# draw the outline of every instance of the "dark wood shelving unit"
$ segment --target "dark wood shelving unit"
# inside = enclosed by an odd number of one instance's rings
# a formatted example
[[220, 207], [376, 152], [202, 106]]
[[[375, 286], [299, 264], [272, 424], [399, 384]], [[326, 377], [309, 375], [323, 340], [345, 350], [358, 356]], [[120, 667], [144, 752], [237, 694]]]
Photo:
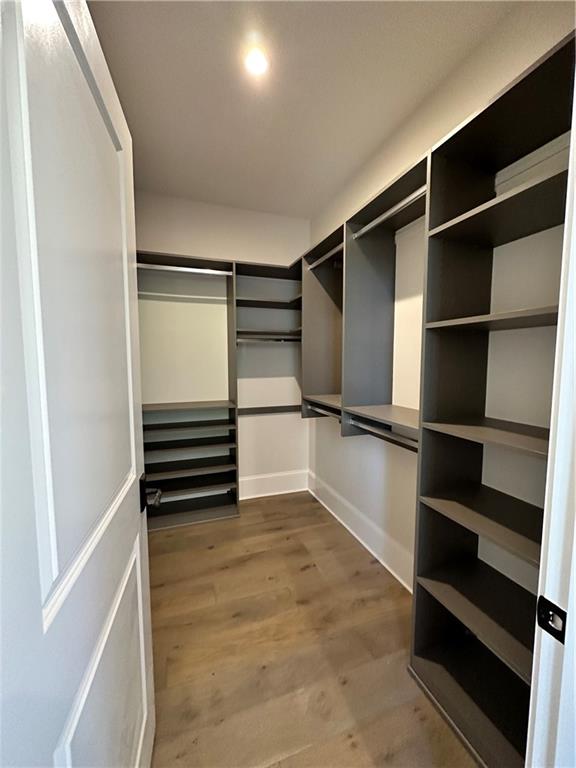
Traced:
[[301, 308], [301, 297], [300, 295], [291, 299], [270, 299], [251, 297], [237, 297], [236, 302], [236, 307], [247, 307], [273, 309], [292, 309], [296, 310]]
[[[488, 417], [490, 333], [521, 331], [524, 345], [539, 328], [557, 325], [558, 306], [520, 307], [495, 312], [492, 306], [495, 280], [501, 279], [494, 267], [494, 248], [561, 225], [565, 218], [567, 171], [557, 169], [536, 171], [529, 155], [571, 130], [574, 64], [574, 36], [570, 36], [506, 89], [494, 101], [433, 148], [430, 155], [427, 221], [428, 247], [424, 303], [422, 377], [412, 645], [410, 671], [483, 765], [505, 768], [524, 765], [527, 737], [537, 597], [496, 569], [481, 544], [484, 539], [534, 568], [539, 567], [543, 518], [542, 508], [487, 485], [485, 455], [492, 445], [506, 449], [498, 453], [501, 473], [511, 461], [511, 474], [532, 471], [523, 456], [547, 461], [549, 430], [545, 427]], [[527, 157], [516, 168], [526, 179], [504, 192], [498, 186], [508, 166]]]
[[342, 388], [342, 355], [344, 228], [340, 227], [303, 255], [302, 264], [302, 417], [307, 418], [317, 418], [325, 416], [334, 416], [341, 419], [340, 395]]
[[396, 231], [423, 216], [425, 212], [427, 187], [427, 161], [425, 157], [403, 173], [371, 200], [347, 222], [345, 244], [342, 397], [342, 436], [369, 435], [413, 451], [418, 449], [418, 410], [392, 405], [396, 266]]

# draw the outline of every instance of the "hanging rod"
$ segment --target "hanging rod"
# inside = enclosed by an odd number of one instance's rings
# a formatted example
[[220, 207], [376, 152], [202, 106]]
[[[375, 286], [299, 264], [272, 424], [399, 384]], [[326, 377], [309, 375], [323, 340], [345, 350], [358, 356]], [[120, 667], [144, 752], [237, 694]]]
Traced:
[[339, 421], [341, 421], [341, 417], [339, 413], [335, 411], [331, 411], [312, 404], [307, 402], [308, 409], [318, 413], [322, 415], [335, 418]]
[[341, 251], [343, 251], [344, 246], [342, 242], [327, 253], [319, 258], [311, 264], [308, 265], [308, 269], [313, 270], [325, 261], [327, 260]]
[[138, 263], [136, 268], [140, 269], [186, 273], [193, 273], [207, 276], [220, 275], [233, 275], [232, 271], [219, 270], [207, 268], [184, 267], [154, 264]]
[[399, 435], [389, 430], [378, 428], [352, 418], [348, 423], [353, 426], [363, 431], [371, 434], [385, 441], [398, 445], [414, 452], [418, 452], [418, 441], [410, 438]]
[[170, 299], [178, 299], [196, 301], [222, 302], [223, 303], [227, 301], [227, 297], [222, 297], [202, 295], [184, 294], [167, 293], [151, 291], [138, 291], [138, 298], [145, 298]]
[[370, 222], [353, 235], [353, 240], [358, 239], [369, 232], [373, 229], [403, 210], [426, 194], [427, 186], [423, 185], [414, 192]]

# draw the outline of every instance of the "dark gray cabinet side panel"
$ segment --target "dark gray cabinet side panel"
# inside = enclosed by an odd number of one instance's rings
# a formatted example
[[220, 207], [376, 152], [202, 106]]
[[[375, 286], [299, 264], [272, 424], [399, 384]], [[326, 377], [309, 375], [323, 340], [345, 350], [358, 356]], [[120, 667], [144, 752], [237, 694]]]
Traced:
[[375, 230], [361, 239], [354, 240], [352, 236], [357, 227], [349, 224], [346, 228], [344, 283], [343, 379], [342, 384], [343, 407], [350, 406], [383, 404], [392, 402], [392, 376], [394, 333], [395, 260], [395, 247], [394, 232], [381, 229]]
[[303, 293], [302, 324], [302, 368], [303, 395], [322, 394], [339, 394], [341, 390], [342, 303], [342, 263], [331, 259], [311, 271], [304, 262], [302, 283]]
[[237, 402], [237, 368], [236, 357], [237, 353], [236, 336], [236, 266], [234, 263], [233, 268], [233, 275], [226, 277], [227, 285], [227, 333], [228, 355], [228, 382], [229, 400], [236, 404]]

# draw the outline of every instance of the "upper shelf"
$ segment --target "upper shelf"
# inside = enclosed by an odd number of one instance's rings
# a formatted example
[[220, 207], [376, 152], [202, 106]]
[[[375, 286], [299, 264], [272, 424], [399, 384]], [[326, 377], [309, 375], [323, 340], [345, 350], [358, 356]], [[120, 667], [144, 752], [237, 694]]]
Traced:
[[343, 251], [344, 237], [344, 227], [341, 226], [306, 252], [302, 258], [303, 263], [310, 269], [313, 269], [322, 263], [339, 254]]
[[235, 408], [235, 402], [224, 400], [216, 401], [201, 401], [179, 402], [157, 403], [149, 403], [143, 404], [142, 409], [144, 412], [165, 411], [215, 409], [228, 409]]
[[291, 280], [297, 281], [301, 280], [301, 260], [297, 259], [290, 265], [285, 266], [273, 264], [264, 264], [244, 262], [236, 262], [236, 275], [240, 277], [256, 277]]
[[335, 409], [341, 409], [342, 401], [341, 394], [322, 394], [318, 395], [305, 395], [303, 399], [315, 403]]
[[228, 276], [233, 274], [233, 263], [229, 262], [182, 256], [171, 254], [150, 252], [146, 251], [137, 251], [137, 265], [139, 269], [145, 269], [155, 271], [189, 273], [210, 276]]
[[280, 309], [297, 310], [301, 308], [302, 297], [299, 295], [291, 299], [271, 299], [251, 297], [236, 297], [236, 306], [241, 307], [265, 308], [276, 309]]
[[545, 457], [548, 453], [548, 447], [549, 429], [513, 422], [488, 418], [482, 418], [469, 423], [459, 423], [423, 422], [422, 427], [459, 438], [482, 444], [494, 444]]
[[419, 426], [419, 410], [390, 404], [383, 404], [381, 405], [359, 406], [345, 406], [345, 411], [380, 423], [394, 427], [402, 427], [417, 430]]
[[359, 239], [373, 230], [378, 227], [383, 227], [393, 231], [400, 229], [421, 217], [425, 215], [426, 198], [427, 186], [424, 184], [405, 198], [378, 216], [373, 220], [364, 226], [353, 235], [353, 239]]
[[429, 231], [429, 236], [472, 243], [482, 246], [496, 247], [504, 244], [562, 224], [565, 216], [568, 171], [542, 174], [443, 224]]
[[521, 329], [535, 327], [553, 326], [557, 324], [558, 305], [545, 307], [487, 314], [425, 323], [427, 329], [458, 329], [474, 331], [479, 330], [495, 331]]

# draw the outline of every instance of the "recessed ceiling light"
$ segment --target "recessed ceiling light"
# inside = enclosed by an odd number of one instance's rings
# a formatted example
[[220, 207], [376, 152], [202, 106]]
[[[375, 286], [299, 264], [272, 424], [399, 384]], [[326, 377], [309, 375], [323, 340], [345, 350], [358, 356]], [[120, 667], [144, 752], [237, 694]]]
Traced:
[[249, 50], [244, 59], [244, 64], [247, 71], [254, 77], [260, 77], [265, 74], [268, 69], [269, 65], [268, 59], [263, 50], [259, 47], [254, 46]]

